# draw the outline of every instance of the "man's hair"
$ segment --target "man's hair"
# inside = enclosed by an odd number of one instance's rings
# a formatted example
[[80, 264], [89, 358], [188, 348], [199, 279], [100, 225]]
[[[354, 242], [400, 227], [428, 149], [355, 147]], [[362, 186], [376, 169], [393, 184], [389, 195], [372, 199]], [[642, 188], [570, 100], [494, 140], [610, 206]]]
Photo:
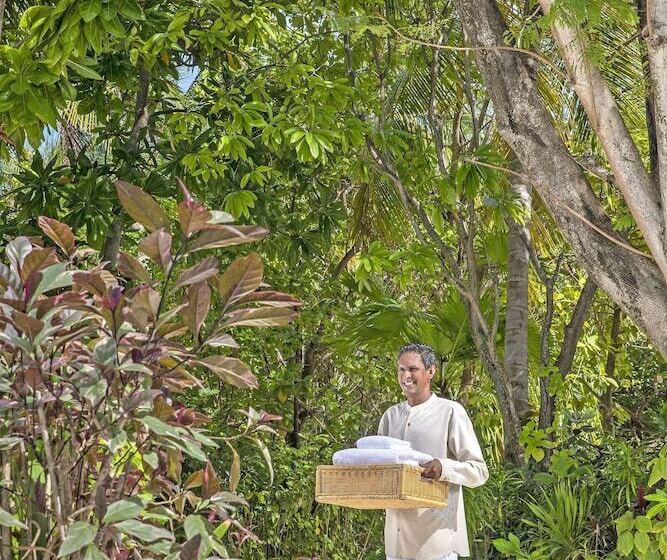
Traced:
[[399, 359], [404, 353], [415, 353], [419, 354], [426, 370], [436, 365], [436, 356], [434, 350], [430, 346], [419, 343], [411, 343], [401, 347], [398, 354]]

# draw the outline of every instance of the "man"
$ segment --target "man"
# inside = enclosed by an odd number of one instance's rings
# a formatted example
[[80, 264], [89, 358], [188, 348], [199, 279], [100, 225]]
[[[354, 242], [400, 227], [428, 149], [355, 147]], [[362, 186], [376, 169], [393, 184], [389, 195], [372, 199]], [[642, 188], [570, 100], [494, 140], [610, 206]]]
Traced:
[[387, 560], [454, 560], [459, 556], [470, 556], [465, 519], [462, 485], [472, 488], [483, 485], [488, 478], [488, 471], [471, 422], [463, 406], [456, 402], [435, 396], [431, 391], [431, 382], [436, 370], [435, 354], [431, 348], [422, 344], [410, 344], [400, 349], [398, 360], [398, 382], [407, 400], [391, 407], [382, 415], [377, 434], [409, 441], [414, 449], [435, 457], [432, 461], [421, 463], [423, 477], [450, 482], [448, 507], [439, 509], [390, 509], [386, 511], [385, 532], [385, 551]]

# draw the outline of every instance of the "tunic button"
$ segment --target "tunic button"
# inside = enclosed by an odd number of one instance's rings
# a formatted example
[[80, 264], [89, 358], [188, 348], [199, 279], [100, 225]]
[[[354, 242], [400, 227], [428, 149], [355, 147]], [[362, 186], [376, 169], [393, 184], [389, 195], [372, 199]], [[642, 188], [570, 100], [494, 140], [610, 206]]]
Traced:
[[411, 423], [409, 422], [408, 421], [407, 426], [411, 426]]

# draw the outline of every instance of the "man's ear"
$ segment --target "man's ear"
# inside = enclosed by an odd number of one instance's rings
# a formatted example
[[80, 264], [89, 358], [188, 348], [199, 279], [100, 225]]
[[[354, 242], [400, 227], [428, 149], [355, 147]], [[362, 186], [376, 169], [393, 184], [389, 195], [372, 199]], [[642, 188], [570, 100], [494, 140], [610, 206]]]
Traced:
[[429, 379], [432, 379], [435, 375], [436, 371], [436, 367], [435, 366], [431, 366], [428, 370]]

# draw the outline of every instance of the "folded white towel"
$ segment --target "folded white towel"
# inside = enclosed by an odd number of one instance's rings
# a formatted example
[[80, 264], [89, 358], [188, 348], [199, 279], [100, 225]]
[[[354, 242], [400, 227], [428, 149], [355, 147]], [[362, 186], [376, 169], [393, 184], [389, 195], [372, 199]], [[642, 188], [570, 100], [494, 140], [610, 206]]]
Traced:
[[376, 435], [362, 437], [356, 441], [356, 447], [360, 449], [401, 449], [410, 448], [411, 446], [410, 442], [386, 436]]
[[332, 461], [334, 465], [361, 465], [384, 464], [405, 464], [417, 466], [421, 462], [433, 460], [431, 456], [408, 448], [403, 450], [393, 449], [345, 449], [334, 453]]

